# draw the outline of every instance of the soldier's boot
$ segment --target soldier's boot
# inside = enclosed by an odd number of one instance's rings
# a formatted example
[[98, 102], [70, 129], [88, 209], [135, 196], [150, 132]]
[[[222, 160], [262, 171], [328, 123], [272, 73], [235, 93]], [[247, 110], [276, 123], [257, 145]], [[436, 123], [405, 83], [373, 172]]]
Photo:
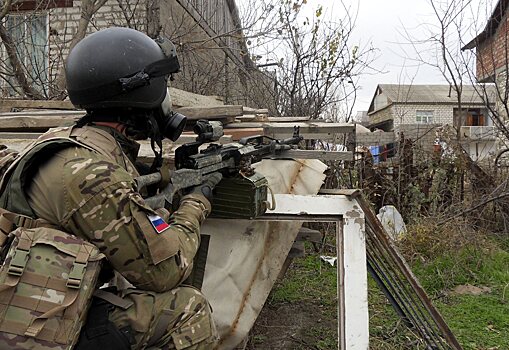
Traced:
[[217, 333], [213, 321], [209, 304], [201, 292], [193, 287], [181, 286], [170, 291], [162, 293], [149, 292], [141, 290], [129, 290], [123, 298], [134, 303], [127, 310], [117, 307], [110, 313], [109, 319], [120, 329], [130, 326], [133, 331], [135, 340], [132, 349], [140, 349], [144, 348], [155, 349], [180, 349], [192, 350], [213, 349], [217, 341]]

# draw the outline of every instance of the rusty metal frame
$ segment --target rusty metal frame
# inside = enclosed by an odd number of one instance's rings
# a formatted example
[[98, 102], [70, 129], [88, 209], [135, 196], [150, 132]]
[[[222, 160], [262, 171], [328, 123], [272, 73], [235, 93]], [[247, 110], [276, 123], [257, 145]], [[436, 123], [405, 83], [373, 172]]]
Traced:
[[376, 240], [382, 244], [391, 258], [393, 262], [406, 279], [411, 288], [422, 304], [425, 309], [428, 313], [447, 343], [452, 349], [461, 350], [462, 348], [451, 330], [439, 312], [435, 307], [423, 288], [414, 275], [411, 269], [386, 233], [380, 222], [372, 211], [369, 204], [366, 200], [359, 196], [357, 199], [358, 204], [365, 214], [366, 218], [368, 239], [372, 239]]

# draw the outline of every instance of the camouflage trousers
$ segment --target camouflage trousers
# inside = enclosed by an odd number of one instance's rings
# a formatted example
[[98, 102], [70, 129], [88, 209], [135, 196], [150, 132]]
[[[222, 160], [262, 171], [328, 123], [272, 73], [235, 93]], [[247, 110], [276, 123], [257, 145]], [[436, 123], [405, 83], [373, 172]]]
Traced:
[[126, 310], [116, 307], [110, 314], [109, 318], [119, 329], [131, 325], [136, 342], [131, 349], [163, 349], [181, 349], [192, 350], [213, 349], [217, 341], [217, 335], [209, 304], [201, 292], [190, 286], [181, 286], [170, 291], [162, 293], [149, 292], [135, 289], [129, 289], [124, 294], [123, 299], [134, 302], [132, 306]]

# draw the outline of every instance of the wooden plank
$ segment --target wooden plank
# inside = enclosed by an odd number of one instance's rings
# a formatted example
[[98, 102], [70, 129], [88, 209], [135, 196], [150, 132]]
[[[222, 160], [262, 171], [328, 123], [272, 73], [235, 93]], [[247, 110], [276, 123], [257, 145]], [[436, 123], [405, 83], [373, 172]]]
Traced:
[[2, 99], [0, 102], [0, 107], [9, 109], [16, 108], [25, 109], [29, 108], [36, 109], [54, 109], [61, 110], [59, 109], [68, 110], [74, 110], [76, 109], [70, 101], [50, 100], [29, 100], [7, 99]]
[[80, 117], [85, 115], [87, 113], [82, 110], [25, 110], [20, 112], [8, 112], [0, 113], [0, 118], [5, 117], [22, 117], [20, 116], [32, 117], [55, 116], [55, 115], [60, 116]]
[[311, 122], [307, 123], [300, 122], [298, 123], [268, 123], [263, 125], [265, 135], [280, 139], [290, 137], [293, 135], [294, 127], [297, 126], [300, 128], [300, 134], [306, 139], [325, 139], [334, 138], [337, 134], [341, 134], [353, 132], [355, 128], [354, 124], [338, 123]]
[[[38, 133], [34, 132], [32, 133], [10, 132], [0, 132], [0, 143], [9, 143], [12, 139], [14, 143], [15, 142], [25, 141], [29, 142], [38, 138], [43, 133]], [[196, 135], [190, 132], [186, 132], [181, 135], [178, 140], [172, 143], [180, 145], [180, 144], [194, 142], [196, 139]], [[223, 135], [216, 143], [224, 144], [233, 142], [233, 139], [231, 135]], [[145, 142], [143, 141], [137, 141], [140, 142]], [[169, 141], [163, 141], [166, 142], [171, 142]]]
[[241, 122], [269, 122], [269, 118], [270, 119], [267, 115], [262, 115], [256, 114], [258, 115], [245, 115], [236, 117], [236, 121]]
[[394, 132], [376, 132], [374, 133], [357, 133], [355, 137], [355, 141], [357, 145], [363, 145], [367, 146], [372, 145], [384, 145], [396, 142], [395, 141], [395, 136]]
[[53, 115], [49, 115], [31, 116], [24, 115], [20, 116], [0, 116], [0, 130], [6, 131], [7, 130], [46, 130], [50, 128], [58, 126], [71, 125], [78, 120], [81, 116]]
[[13, 132], [0, 132], [0, 140], [9, 139], [15, 139], [30, 140], [37, 139], [43, 133], [33, 133]]
[[[197, 139], [196, 138], [197, 135], [191, 132], [185, 132], [180, 136], [178, 140], [173, 143], [178, 144], [180, 144], [193, 142]], [[224, 143], [230, 143], [234, 141], [233, 137], [230, 135], [223, 135], [219, 140], [214, 143], [226, 144]]]
[[[339, 143], [343, 143], [343, 138], [344, 140], [343, 134], [339, 133], [324, 133], [326, 132], [312, 133], [304, 132], [300, 131], [300, 136], [307, 140], [321, 140], [334, 142]], [[283, 139], [292, 137], [294, 133], [287, 132], [289, 133], [278, 133], [264, 134], [277, 139]]]
[[248, 107], [243, 106], [243, 114], [265, 114], [265, 115], [269, 114], [269, 110], [267, 109], [260, 109]]
[[[59, 100], [30, 100], [8, 99], [0, 99], [0, 107], [3, 110], [9, 110], [13, 108], [24, 109], [43, 109], [66, 110], [76, 110], [73, 104], [67, 100], [63, 101]], [[225, 105], [220, 96], [209, 96], [201, 95], [170, 87], [170, 94], [173, 107], [213, 106]]]
[[224, 134], [227, 135], [231, 136], [233, 140], [237, 141], [244, 137], [260, 135], [263, 135], [263, 129], [261, 128], [241, 128], [237, 129], [224, 129]]
[[[69, 125], [75, 122], [86, 113], [83, 111], [62, 111], [53, 110], [49, 111], [29, 111], [20, 112], [0, 113], [0, 130], [6, 131], [9, 130], [34, 130], [43, 131], [49, 128], [58, 126]], [[231, 105], [231, 106], [195, 107], [183, 107], [176, 110], [185, 115], [190, 122], [200, 119], [221, 120], [224, 124], [233, 123], [235, 120], [235, 116], [242, 112], [242, 106]]]
[[216, 106], [225, 105], [221, 97], [217, 96], [211, 96], [201, 95], [193, 93], [183, 90], [172, 87], [170, 87], [170, 93], [172, 105], [176, 108], [179, 107], [209, 106]]
[[262, 130], [262, 135], [263, 133], [263, 127], [265, 123], [247, 122], [239, 122], [241, 123], [236, 122], [234, 123], [228, 124], [224, 126], [224, 128], [225, 130], [230, 129], [236, 129], [255, 128], [261, 128]]
[[269, 122], [305, 122], [310, 120], [310, 117], [269, 117]]
[[353, 152], [349, 152], [347, 151], [343, 152], [339, 151], [332, 151], [310, 150], [289, 150], [281, 153], [281, 157], [296, 159], [315, 159], [333, 161], [353, 161]]
[[177, 108], [175, 111], [180, 113], [186, 116], [188, 120], [209, 119], [221, 119], [225, 117], [234, 117], [242, 115], [243, 106], [239, 105], [223, 105], [221, 106], [195, 107], [185, 107]]

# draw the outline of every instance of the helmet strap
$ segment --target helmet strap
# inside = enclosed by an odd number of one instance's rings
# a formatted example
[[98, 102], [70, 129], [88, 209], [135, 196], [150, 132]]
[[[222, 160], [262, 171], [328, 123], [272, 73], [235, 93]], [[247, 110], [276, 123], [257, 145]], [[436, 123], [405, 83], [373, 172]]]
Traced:
[[[131, 118], [120, 117], [117, 113], [105, 113], [102, 111], [104, 113], [97, 114], [93, 112], [88, 113], [78, 121], [76, 125], [80, 127], [99, 121], [117, 122], [124, 123], [126, 126], [128, 133], [146, 133], [141, 130], [137, 130], [136, 119], [140, 120], [140, 116], [131, 116]], [[162, 141], [163, 137], [158, 124], [154, 115], [154, 110], [146, 114], [145, 118], [148, 118], [148, 125], [147, 136], [150, 137], [151, 143], [151, 147], [154, 153], [154, 160], [150, 168], [151, 172], [158, 171], [162, 164]]]
[[[149, 114], [148, 119], [149, 117], [149, 121], [151, 128], [150, 136], [151, 142], [151, 147], [154, 153], [155, 157], [150, 170], [152, 172], [158, 171], [162, 164], [162, 136], [157, 122], [153, 114]], [[159, 149], [156, 149], [156, 145], [157, 147]]]

